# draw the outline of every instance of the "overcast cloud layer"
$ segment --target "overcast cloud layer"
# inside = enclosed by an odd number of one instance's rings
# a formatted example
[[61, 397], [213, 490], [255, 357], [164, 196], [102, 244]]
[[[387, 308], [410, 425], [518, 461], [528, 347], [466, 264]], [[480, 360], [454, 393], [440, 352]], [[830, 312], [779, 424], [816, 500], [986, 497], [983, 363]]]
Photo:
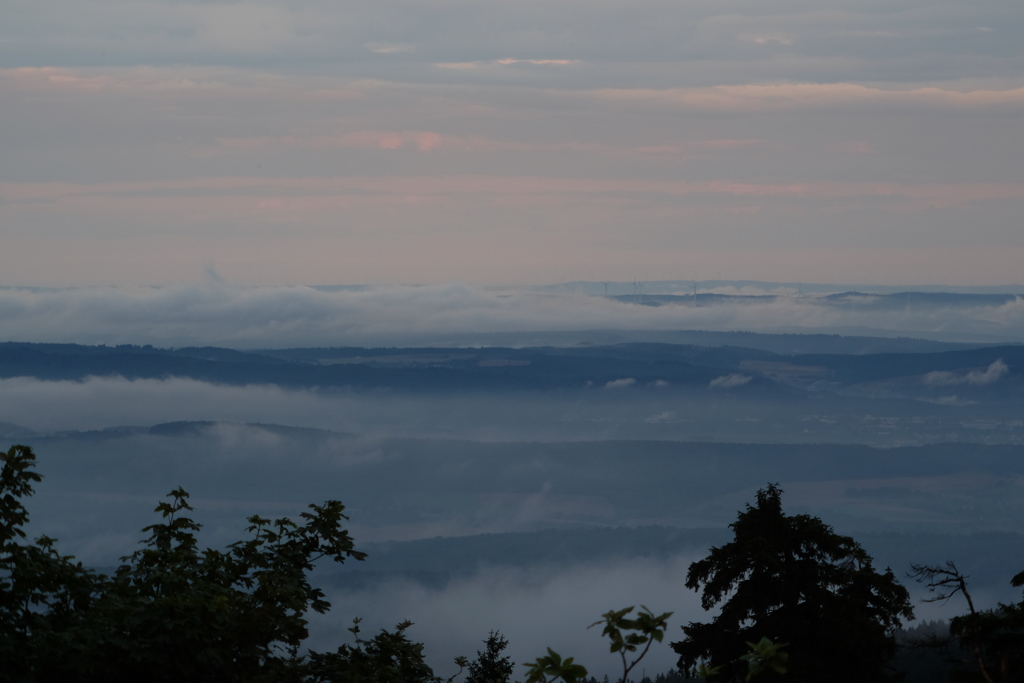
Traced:
[[239, 284], [388, 283], [536, 283], [572, 280], [716, 278], [991, 285], [1016, 282], [1024, 255], [1021, 115], [1024, 110], [1024, 4], [940, 0], [804, 2], [605, 0], [534, 2], [448, 0], [207, 2], [8, 0], [0, 30], [0, 285], [169, 284], [193, 281], [208, 263]]

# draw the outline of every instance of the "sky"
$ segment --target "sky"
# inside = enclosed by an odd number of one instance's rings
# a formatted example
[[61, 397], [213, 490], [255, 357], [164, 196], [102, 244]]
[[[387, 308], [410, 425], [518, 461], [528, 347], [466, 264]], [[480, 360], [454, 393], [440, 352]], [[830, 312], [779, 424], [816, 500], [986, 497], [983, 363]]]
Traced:
[[210, 268], [236, 285], [423, 284], [524, 285], [576, 280], [689, 279], [719, 278], [904, 284], [995, 285], [1019, 283], [1024, 253], [1024, 134], [1024, 4], [1009, 1], [917, 0], [688, 0], [367, 0], [219, 1], [103, 0], [3, 0], [0, 56], [0, 286], [179, 285], [200, 281]]

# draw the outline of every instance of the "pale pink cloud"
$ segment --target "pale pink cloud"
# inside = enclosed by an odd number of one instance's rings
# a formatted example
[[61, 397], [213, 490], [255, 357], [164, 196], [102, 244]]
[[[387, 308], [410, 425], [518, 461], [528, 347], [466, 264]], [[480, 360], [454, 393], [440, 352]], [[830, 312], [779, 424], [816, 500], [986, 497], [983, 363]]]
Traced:
[[839, 152], [849, 154], [870, 154], [876, 152], [871, 144], [865, 141], [847, 141], [834, 144], [826, 147], [826, 151]]
[[501, 65], [509, 65], [522, 63], [536, 65], [549, 65], [566, 66], [580, 63], [580, 60], [558, 59], [520, 59], [504, 58], [492, 62]]
[[755, 139], [716, 139], [697, 142], [689, 144], [688, 147], [695, 149], [711, 149], [715, 150], [730, 149], [747, 149], [756, 148], [772, 150], [784, 150], [789, 149], [789, 145], [769, 140]]
[[216, 148], [204, 150], [199, 155], [209, 155], [225, 152], [245, 151], [265, 147], [300, 147], [310, 149], [339, 148], [354, 148], [391, 150], [412, 149], [422, 152], [427, 152], [444, 149], [458, 151], [487, 152], [504, 151], [571, 151], [616, 154], [648, 151], [642, 148], [636, 150], [599, 144], [572, 142], [536, 143], [495, 139], [482, 136], [462, 136], [442, 134], [430, 131], [404, 130], [388, 131], [371, 129], [355, 131], [336, 135], [324, 135], [236, 138], [218, 138]]
[[581, 60], [561, 59], [525, 59], [504, 58], [492, 60], [480, 60], [461, 62], [442, 62], [433, 64], [436, 68], [460, 70], [474, 69], [486, 67], [501, 66], [510, 66], [520, 64], [539, 66], [573, 66], [581, 63]]
[[405, 44], [398, 44], [371, 42], [364, 45], [365, 48], [378, 54], [393, 54], [414, 53], [416, 49], [415, 45]]
[[463, 70], [476, 69], [483, 63], [473, 62], [446, 62], [444, 63], [438, 63], [434, 64], [435, 67], [444, 69]]
[[777, 111], [798, 108], [847, 106], [863, 104], [875, 104], [885, 106], [918, 106], [960, 108], [971, 108], [1024, 103], [1024, 87], [1000, 90], [982, 89], [963, 91], [933, 87], [922, 87], [898, 89], [882, 89], [850, 83], [821, 84], [807, 83], [792, 84], [720, 86], [701, 88], [636, 89], [599, 89], [583, 94], [587, 97], [595, 97], [604, 101], [628, 104], [666, 106], [697, 110], [753, 112], [760, 111]]
[[[783, 111], [796, 108], [838, 107], [859, 105], [934, 107], [967, 109], [1024, 103], [1024, 87], [957, 89], [950, 87], [897, 86], [882, 88], [852, 83], [780, 83], [734, 85], [688, 88], [606, 88], [565, 91], [560, 94], [572, 98], [596, 98], [602, 102], [644, 106], [661, 106], [702, 111]], [[0, 85], [18, 90], [99, 91], [120, 91], [141, 94], [168, 92], [178, 95], [194, 92], [220, 98], [244, 94], [275, 98], [285, 96], [307, 99], [363, 98], [375, 90], [415, 90], [416, 86], [366, 80], [358, 82], [321, 76], [294, 76], [286, 78], [272, 73], [224, 67], [156, 67], [135, 66], [101, 68], [27, 67], [0, 69]], [[578, 60], [505, 58], [496, 60], [445, 63], [434, 65], [451, 69], [502, 68], [518, 65], [568, 67], [578, 64]], [[559, 95], [558, 91], [547, 91], [550, 96]]]
[[680, 154], [704, 151], [757, 150], [772, 151], [786, 151], [790, 149], [789, 145], [769, 140], [753, 139], [713, 139], [715, 140], [694, 141], [678, 144], [651, 145], [634, 148], [630, 150], [642, 154]]
[[406, 130], [380, 130], [367, 129], [334, 135], [290, 135], [278, 137], [262, 136], [239, 138], [218, 138], [215, 146], [194, 153], [200, 156], [209, 156], [224, 153], [241, 152], [270, 147], [299, 147], [307, 149], [346, 148], [393, 150], [405, 149], [426, 152], [441, 150], [484, 153], [510, 151], [519, 152], [569, 152], [588, 153], [617, 156], [654, 155], [678, 155], [696, 152], [744, 150], [784, 151], [791, 149], [788, 145], [768, 140], [750, 139], [721, 139], [670, 144], [635, 146], [615, 145], [573, 141], [535, 142], [496, 139], [478, 135], [470, 136], [448, 135], [430, 131]]
[[160, 67], [134, 66], [100, 68], [34, 67], [0, 68], [0, 88], [14, 96], [22, 92], [40, 91], [77, 94], [89, 93], [147, 98], [166, 96], [177, 98], [190, 95], [219, 99], [246, 98], [272, 99], [283, 96], [304, 100], [349, 100], [365, 98], [367, 93], [380, 85], [370, 82], [362, 82], [356, 85], [327, 78], [295, 76], [284, 78], [275, 74], [224, 67]]
[[414, 147], [420, 151], [424, 152], [436, 149], [442, 144], [442, 136], [436, 133], [427, 131], [381, 131], [365, 130], [338, 136], [321, 136], [305, 139], [288, 138], [284, 140], [285, 144], [295, 144], [308, 147], [335, 147], [376, 148], [386, 150], [396, 150], [409, 146]]
[[109, 75], [81, 75], [79, 71], [65, 68], [49, 67], [20, 67], [0, 70], [0, 78], [17, 87], [24, 89], [51, 89], [87, 91], [94, 91], [111, 87], [115, 81]]
[[663, 144], [665, 145], [653, 145], [636, 148], [636, 152], [647, 155], [670, 155], [681, 154], [685, 151], [685, 147], [680, 145]]
[[[952, 207], [981, 201], [1024, 198], [1024, 183], [881, 183], [831, 182], [759, 183], [728, 181], [685, 182], [633, 179], [478, 176], [461, 176], [272, 178], [226, 177], [181, 180], [104, 183], [0, 183], [0, 198], [11, 203], [6, 210], [33, 211], [31, 202], [46, 202], [91, 209], [119, 206], [141, 211], [180, 205], [180, 196], [189, 196], [190, 207], [254, 206], [254, 197], [280, 197], [288, 206], [305, 208], [393, 203], [400, 196], [406, 201], [462, 201], [455, 198], [473, 195], [490, 198], [515, 196], [517, 202], [529, 203], [560, 195], [621, 193], [750, 198], [844, 200], [890, 198], [903, 210]], [[542, 201], [550, 206], [550, 198]]]
[[783, 36], [762, 36], [740, 35], [735, 38], [741, 42], [753, 43], [759, 45], [767, 45], [774, 44], [790, 46], [794, 44], [794, 40], [791, 38]]
[[150, 91], [171, 90], [231, 88], [231, 83], [221, 78], [229, 73], [225, 69], [180, 69], [176, 70], [141, 67], [102, 69], [75, 69], [63, 67], [22, 67], [9, 69], [0, 69], [0, 81], [9, 87], [22, 90], [81, 91]]

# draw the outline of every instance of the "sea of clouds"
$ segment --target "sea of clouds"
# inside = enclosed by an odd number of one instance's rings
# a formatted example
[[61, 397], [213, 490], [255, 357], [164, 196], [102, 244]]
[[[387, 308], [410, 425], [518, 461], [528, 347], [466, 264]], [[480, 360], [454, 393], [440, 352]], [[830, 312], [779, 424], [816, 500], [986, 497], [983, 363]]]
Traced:
[[697, 306], [682, 302], [676, 305], [646, 306], [575, 292], [554, 292], [525, 289], [487, 289], [459, 283], [424, 286], [382, 286], [336, 291], [301, 286], [275, 287], [239, 287], [212, 280], [204, 284], [161, 287], [126, 286], [52, 289], [0, 288], [0, 319], [4, 320], [4, 339], [10, 341], [140, 344], [171, 346], [216, 345], [237, 348], [408, 345], [478, 346], [484, 334], [501, 343], [501, 336], [540, 331], [583, 332], [598, 330], [632, 331], [641, 339], [643, 331], [688, 330], [840, 333], [885, 336], [909, 336], [948, 341], [993, 342], [1024, 341], [1024, 297], [1001, 304], [953, 307], [916, 304], [888, 311], [812, 296], [773, 297]]

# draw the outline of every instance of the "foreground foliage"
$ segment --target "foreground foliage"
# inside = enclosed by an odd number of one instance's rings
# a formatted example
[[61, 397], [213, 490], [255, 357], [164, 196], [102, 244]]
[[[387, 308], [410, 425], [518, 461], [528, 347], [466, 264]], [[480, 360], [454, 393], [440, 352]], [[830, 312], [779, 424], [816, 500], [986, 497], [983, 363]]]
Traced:
[[[788, 661], [785, 680], [797, 683], [827, 680], [839, 683], [889, 680], [886, 666], [896, 649], [894, 633], [903, 619], [913, 618], [907, 590], [898, 583], [891, 571], [876, 572], [867, 553], [851, 538], [837, 534], [819, 519], [808, 515], [789, 516], [782, 512], [781, 489], [775, 484], [757, 492], [756, 505], [748, 505], [732, 525], [734, 541], [711, 550], [709, 557], [691, 564], [685, 585], [694, 590], [702, 590], [702, 606], [708, 610], [720, 605], [720, 614], [707, 623], [691, 623], [682, 627], [686, 638], [671, 645], [680, 656], [679, 668], [694, 673], [700, 670], [725, 680], [742, 680], [750, 670], [750, 649], [763, 642], [785, 644]], [[773, 681], [782, 674], [769, 665], [758, 670], [759, 680]]]
[[[671, 612], [657, 615], [643, 605], [634, 617], [629, 616], [635, 608], [630, 607], [605, 613], [600, 620], [592, 624], [589, 628], [600, 625], [604, 626], [602, 634], [610, 640], [609, 652], [620, 655], [623, 673], [619, 681], [626, 682], [630, 673], [647, 654], [654, 642], [662, 642]], [[526, 665], [528, 670], [527, 683], [547, 683], [560, 680], [566, 683], [575, 683], [584, 679], [588, 673], [585, 667], [575, 663], [572, 657], [563, 659], [559, 654], [548, 648], [548, 654]]]
[[23, 502], [41, 478], [33, 469], [35, 456], [29, 447], [15, 446], [2, 455], [0, 474], [0, 659], [4, 664], [4, 681], [158, 682], [369, 681], [413, 683], [438, 681], [423, 659], [422, 646], [407, 639], [408, 622], [363, 641], [355, 625], [356, 642], [331, 653], [303, 653], [301, 647], [308, 634], [306, 614], [326, 612], [330, 607], [322, 590], [310, 584], [309, 574], [318, 560], [341, 562], [365, 558], [342, 525], [344, 507], [338, 500], [310, 506], [297, 520], [249, 517], [248, 537], [220, 550], [199, 548], [196, 537], [201, 525], [184, 515], [191, 511], [186, 491], [176, 489], [156, 508], [163, 520], [142, 530], [148, 534], [140, 550], [125, 558], [111, 577], [96, 573], [56, 551], [53, 539], [42, 537], [33, 542], [25, 542], [28, 514]]
[[[910, 577], [925, 585], [933, 595], [925, 602], [946, 602], [958, 594], [965, 598], [967, 613], [950, 619], [947, 637], [934, 638], [924, 644], [941, 647], [948, 651], [950, 645], [956, 645], [960, 653], [969, 656], [960, 658], [953, 657], [951, 661], [968, 667], [952, 669], [950, 676], [953, 681], [981, 681], [985, 683], [1010, 683], [1024, 680], [1024, 603], [999, 604], [995, 609], [977, 609], [968, 588], [968, 576], [960, 571], [954, 562], [948, 561], [943, 565], [911, 564]], [[1018, 587], [1024, 586], [1024, 571], [1011, 578], [1011, 585]]]
[[[363, 560], [343, 525], [347, 518], [339, 501], [313, 505], [294, 519], [250, 517], [246, 537], [222, 549], [200, 549], [188, 494], [179, 487], [155, 508], [161, 520], [145, 528], [142, 544], [110, 575], [99, 574], [57, 551], [51, 537], [27, 541], [28, 513], [24, 503], [42, 477], [34, 470], [35, 456], [27, 446], [13, 446], [0, 460], [0, 681], [136, 682], [443, 683], [426, 663], [423, 645], [408, 638], [409, 621], [364, 638], [358, 618], [350, 629], [352, 640], [331, 652], [306, 651], [308, 612], [325, 613], [330, 607], [323, 592], [309, 581], [316, 562]], [[884, 681], [890, 678], [885, 667], [897, 647], [893, 634], [902, 619], [912, 618], [908, 595], [889, 570], [876, 572], [868, 555], [852, 538], [837, 535], [817, 517], [783, 514], [780, 488], [770, 484], [731, 526], [735, 539], [689, 567], [685, 585], [701, 592], [704, 608], [722, 608], [711, 622], [684, 625], [685, 639], [673, 644], [682, 673], [712, 681]], [[968, 600], [969, 613], [950, 622], [953, 640], [971, 654], [969, 680], [1004, 682], [1024, 680], [1024, 604], [1000, 605], [996, 610], [975, 610], [964, 577], [951, 562], [943, 567], [914, 566], [918, 577], [945, 599], [959, 592]], [[609, 611], [597, 622], [621, 664], [621, 681], [628, 681], [653, 645], [663, 641], [670, 613], [657, 614], [642, 606]], [[492, 630], [476, 660], [456, 659], [460, 671], [468, 669], [466, 683], [509, 683], [514, 664], [502, 654], [508, 640]], [[546, 655], [525, 666], [527, 683], [589, 681], [586, 667], [549, 649]], [[1024, 572], [1013, 579], [1014, 585], [1024, 585]]]

